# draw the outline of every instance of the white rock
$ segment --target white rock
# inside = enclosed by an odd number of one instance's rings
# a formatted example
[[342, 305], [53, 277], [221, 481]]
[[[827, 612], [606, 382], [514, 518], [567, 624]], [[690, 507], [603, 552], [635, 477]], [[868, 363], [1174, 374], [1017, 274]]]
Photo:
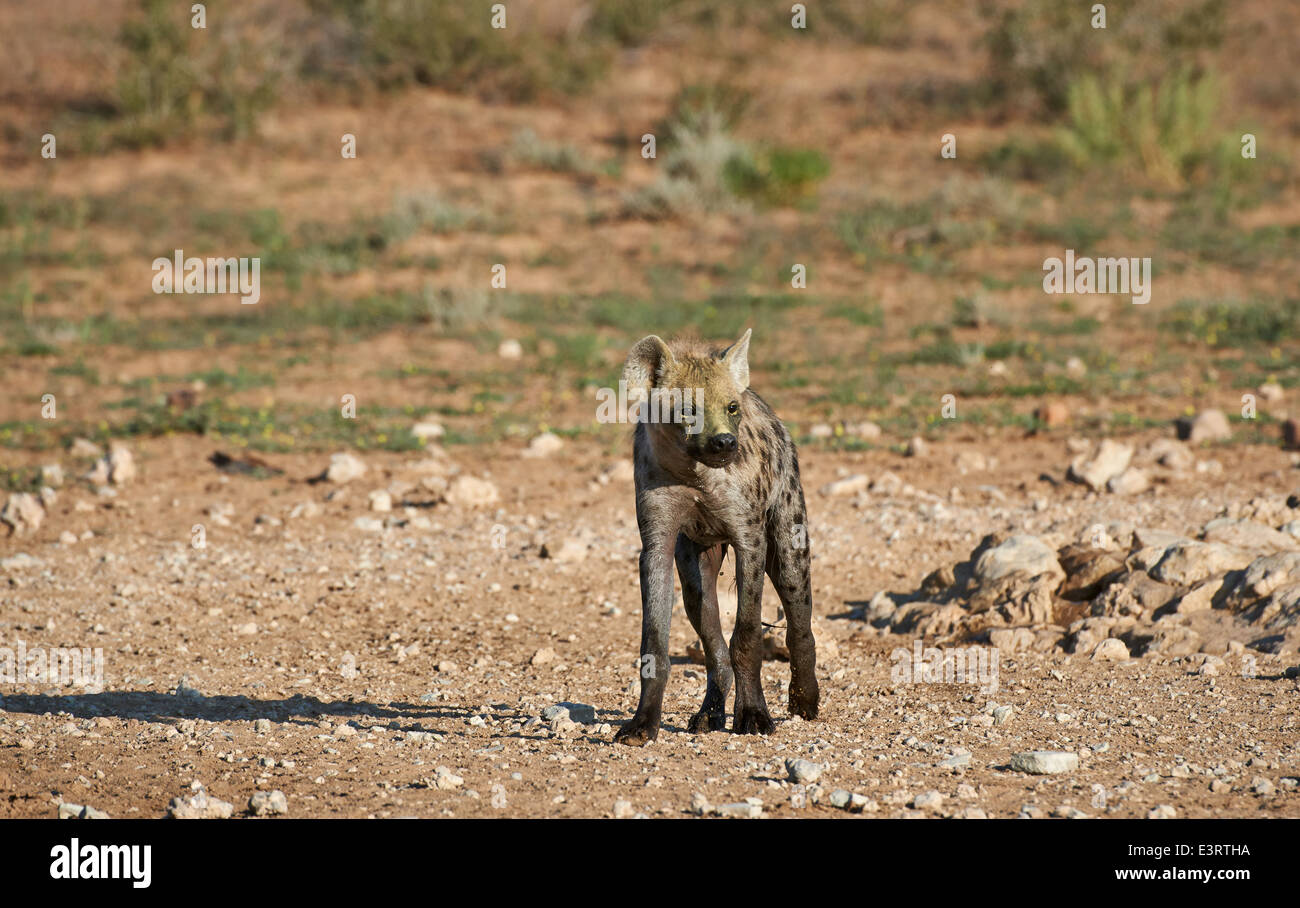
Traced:
[[446, 494], [447, 501], [454, 505], [469, 507], [476, 507], [490, 505], [499, 501], [499, 494], [495, 485], [490, 481], [467, 475], [461, 475], [454, 480], [449, 487]]
[[1023, 572], [1032, 577], [1047, 573], [1058, 580], [1065, 579], [1065, 573], [1059, 563], [1055, 551], [1035, 536], [1017, 533], [999, 545], [986, 550], [979, 556], [974, 567], [974, 574], [981, 583], [993, 583], [1013, 574]]
[[1071, 751], [1031, 751], [1013, 754], [1010, 763], [1010, 769], [1031, 774], [1055, 774], [1073, 771], [1078, 768], [1078, 754]]
[[115, 485], [127, 484], [136, 477], [136, 469], [132, 452], [125, 446], [117, 442], [110, 444], [107, 460], [109, 471], [109, 481]]
[[37, 531], [45, 516], [45, 510], [38, 498], [30, 493], [22, 492], [15, 492], [10, 494], [4, 506], [0, 511], [0, 521], [10, 526], [14, 533]]
[[1215, 575], [1246, 567], [1253, 559], [1251, 554], [1235, 548], [1217, 543], [1186, 542], [1175, 544], [1166, 549], [1162, 559], [1149, 571], [1152, 577], [1161, 582], [1181, 586], [1190, 586]]
[[533, 438], [523, 453], [524, 458], [539, 458], [548, 457], [560, 451], [564, 446], [564, 442], [559, 436], [548, 431]]
[[820, 494], [831, 497], [838, 497], [854, 495], [866, 490], [869, 485], [869, 478], [864, 474], [856, 474], [830, 482], [820, 488]]
[[422, 442], [435, 441], [441, 438], [445, 435], [445, 429], [440, 423], [434, 422], [420, 422], [413, 425], [410, 433]]
[[1135, 495], [1147, 491], [1150, 487], [1150, 482], [1145, 472], [1139, 468], [1130, 466], [1118, 475], [1111, 478], [1105, 485], [1110, 493], [1122, 495]]
[[826, 766], [804, 759], [786, 759], [786, 768], [790, 781], [799, 784], [810, 784], [817, 781], [825, 770]]
[[1232, 433], [1230, 423], [1222, 411], [1215, 409], [1207, 409], [1198, 414], [1189, 424], [1187, 440], [1194, 445], [1206, 441], [1224, 440], [1230, 438]]
[[328, 481], [336, 483], [346, 483], [364, 475], [367, 469], [366, 465], [359, 457], [349, 452], [340, 452], [332, 455], [330, 464], [326, 472], [325, 477]]
[[1085, 484], [1094, 491], [1102, 491], [1108, 481], [1124, 472], [1128, 467], [1135, 451], [1131, 445], [1108, 439], [1101, 442], [1090, 455], [1080, 455], [1071, 462], [1067, 475], [1068, 479]]
[[1103, 640], [1094, 648], [1091, 658], [1095, 661], [1122, 661], [1130, 658], [1130, 654], [1127, 648], [1121, 640], [1112, 637]]

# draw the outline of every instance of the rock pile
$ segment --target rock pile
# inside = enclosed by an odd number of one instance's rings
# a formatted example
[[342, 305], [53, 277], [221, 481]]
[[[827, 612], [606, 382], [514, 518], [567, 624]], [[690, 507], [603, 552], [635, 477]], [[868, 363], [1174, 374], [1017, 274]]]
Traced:
[[1198, 653], [1218, 655], [1248, 647], [1264, 652], [1294, 653], [1300, 643], [1300, 523], [1280, 505], [1259, 500], [1206, 523], [1194, 538], [1163, 530], [1115, 525], [1084, 528], [1080, 540], [1054, 550], [1037, 536], [1020, 533], [988, 534], [962, 563], [933, 571], [914, 594], [876, 596], [862, 614], [868, 624], [885, 631], [955, 639], [983, 639], [1005, 650], [1062, 648], [1100, 660], [1126, 659], [1133, 655], [1189, 656]]

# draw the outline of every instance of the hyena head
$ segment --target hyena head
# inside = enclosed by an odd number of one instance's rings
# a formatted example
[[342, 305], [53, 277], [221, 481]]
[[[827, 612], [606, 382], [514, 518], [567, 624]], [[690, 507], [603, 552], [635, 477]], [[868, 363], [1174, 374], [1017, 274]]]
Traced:
[[711, 468], [725, 467], [737, 458], [739, 425], [749, 409], [744, 395], [749, 384], [748, 349], [751, 333], [748, 329], [739, 340], [721, 351], [684, 343], [670, 346], [654, 334], [644, 338], [632, 347], [623, 372], [630, 401], [642, 400], [640, 417], [656, 447], [666, 445]]

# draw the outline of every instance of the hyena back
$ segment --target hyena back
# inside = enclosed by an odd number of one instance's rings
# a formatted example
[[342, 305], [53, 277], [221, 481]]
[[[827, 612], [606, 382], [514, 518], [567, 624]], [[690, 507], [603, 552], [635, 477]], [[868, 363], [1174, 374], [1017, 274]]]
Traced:
[[[708, 684], [703, 705], [688, 724], [692, 734], [725, 728], [726, 700], [734, 684], [734, 732], [768, 734], [774, 729], [761, 686], [763, 575], [768, 575], [783, 604], [791, 669], [790, 713], [809, 719], [817, 716], [820, 695], [816, 678], [805, 504], [794, 445], [783, 423], [749, 386], [748, 349], [751, 331], [738, 341], [720, 352], [682, 341], [670, 346], [656, 336], [645, 337], [632, 348], [623, 371], [630, 395], [681, 391], [682, 407], [671, 421], [639, 421], [634, 434], [636, 509], [641, 540], [640, 579], [642, 604], [641, 693], [635, 716], [617, 733], [615, 741], [639, 746], [657, 738], [669, 668], [669, 622], [674, 599], [672, 571], [675, 562], [681, 582], [686, 612], [704, 647]], [[734, 550], [738, 591], [736, 625], [728, 648], [719, 617], [716, 582], [728, 545]]]

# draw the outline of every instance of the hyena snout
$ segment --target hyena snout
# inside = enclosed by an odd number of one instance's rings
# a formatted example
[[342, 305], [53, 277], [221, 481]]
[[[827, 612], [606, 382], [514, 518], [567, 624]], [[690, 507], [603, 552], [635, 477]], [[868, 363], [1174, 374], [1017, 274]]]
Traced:
[[734, 454], [737, 448], [737, 440], [736, 435], [729, 433], [716, 434], [709, 438], [706, 445], [707, 449], [710, 454], [722, 456]]

